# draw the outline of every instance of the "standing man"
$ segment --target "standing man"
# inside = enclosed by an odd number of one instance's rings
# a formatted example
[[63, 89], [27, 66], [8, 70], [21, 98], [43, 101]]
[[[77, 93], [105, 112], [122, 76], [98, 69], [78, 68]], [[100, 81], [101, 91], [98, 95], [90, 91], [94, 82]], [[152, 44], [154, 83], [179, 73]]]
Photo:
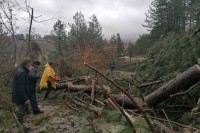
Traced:
[[30, 104], [29, 95], [29, 70], [28, 68], [30, 67], [32, 60], [28, 58], [27, 58], [22, 61], [22, 62], [15, 70], [13, 75], [13, 79], [12, 96], [12, 102], [16, 104], [16, 108], [15, 110], [16, 116], [20, 124], [23, 125], [23, 119], [25, 115], [27, 110], [27, 106]]
[[46, 93], [44, 99], [44, 100], [47, 99], [49, 94], [51, 90], [55, 90], [56, 88], [56, 79], [55, 81], [56, 74], [53, 68], [54, 65], [56, 65], [52, 62], [50, 62], [46, 64], [45, 67], [41, 80], [39, 86], [40, 90], [45, 89], [46, 89]]
[[39, 74], [38, 76], [38, 71], [37, 71], [41, 63], [38, 61], [34, 61], [30, 67], [29, 68], [29, 73], [30, 81], [29, 79], [30, 85], [30, 101], [33, 113], [36, 114], [40, 114], [45, 112], [43, 111], [41, 111], [38, 106], [36, 94], [36, 91], [37, 83], [40, 78]]
[[110, 67], [111, 72], [115, 70], [116, 66], [116, 64], [114, 60], [113, 60], [110, 65], [109, 67]]

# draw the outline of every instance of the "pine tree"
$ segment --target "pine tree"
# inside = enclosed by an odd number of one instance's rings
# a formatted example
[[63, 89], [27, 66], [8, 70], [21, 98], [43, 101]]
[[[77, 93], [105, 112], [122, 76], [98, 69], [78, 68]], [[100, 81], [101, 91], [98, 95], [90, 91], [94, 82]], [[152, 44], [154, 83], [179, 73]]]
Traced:
[[90, 22], [89, 20], [89, 25], [88, 30], [89, 40], [92, 46], [93, 44], [97, 50], [98, 49], [101, 48], [102, 40], [102, 35], [103, 37], [102, 33], [102, 29], [101, 25], [100, 25], [98, 20], [95, 14], [90, 18], [91, 20]]
[[123, 40], [122, 42], [119, 32], [117, 35], [117, 55], [120, 56], [124, 56], [124, 49], [125, 51]]
[[74, 49], [78, 49], [80, 52], [84, 50], [87, 44], [88, 37], [87, 32], [87, 27], [84, 16], [81, 12], [75, 12], [77, 13], [73, 16], [74, 22], [75, 23], [69, 24], [69, 25], [71, 29], [70, 30], [68, 34], [68, 39], [70, 44], [73, 48]]
[[53, 37], [55, 41], [55, 47], [58, 52], [58, 53], [61, 57], [63, 55], [63, 51], [64, 47], [66, 44], [66, 33], [65, 28], [66, 30], [66, 24], [60, 20], [59, 20], [54, 24], [53, 29], [54, 29], [53, 32], [53, 36], [55, 37]]

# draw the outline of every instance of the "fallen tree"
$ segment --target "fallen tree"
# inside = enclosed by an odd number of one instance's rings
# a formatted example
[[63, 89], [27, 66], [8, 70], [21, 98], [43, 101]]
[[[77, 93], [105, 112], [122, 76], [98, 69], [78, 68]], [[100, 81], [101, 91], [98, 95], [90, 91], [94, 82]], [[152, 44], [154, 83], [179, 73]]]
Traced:
[[[82, 85], [75, 85], [71, 82], [62, 82], [64, 83], [59, 83], [56, 85], [56, 89], [60, 90], [64, 89], [68, 90], [72, 92], [77, 92], [82, 91], [87, 93], [91, 93], [92, 91], [92, 86]], [[95, 85], [95, 92], [100, 92], [101, 90], [99, 85]], [[103, 85], [109, 93], [110, 91], [111, 93], [111, 90], [109, 86], [105, 85]]]
[[[103, 77], [113, 85], [119, 90], [123, 92], [131, 101], [136, 107], [136, 108], [140, 110], [143, 115], [150, 129], [153, 133], [155, 133], [155, 131], [152, 124], [150, 120], [146, 114], [143, 110], [142, 107], [140, 107], [134, 99], [130, 96], [129, 92], [126, 91], [125, 88], [122, 87], [115, 82], [111, 79], [107, 77], [103, 74], [97, 70], [97, 69], [90, 65], [86, 63], [84, 63], [85, 65], [93, 70], [101, 76]], [[111, 97], [109, 97], [112, 101], [113, 101]], [[123, 112], [122, 110], [121, 112]]]
[[[126, 108], [136, 108], [136, 107], [129, 98], [125, 95], [111, 94], [109, 95], [120, 105]], [[133, 97], [137, 104], [141, 107], [143, 106], [143, 100], [141, 98]]]
[[148, 106], [154, 106], [170, 97], [170, 95], [175, 94], [175, 93], [187, 90], [189, 87], [193, 85], [199, 81], [200, 81], [200, 69], [199, 65], [194, 65], [186, 71], [179, 75], [175, 78], [171, 80], [165, 84], [155, 91], [151, 93], [144, 97], [144, 103], [145, 101]]

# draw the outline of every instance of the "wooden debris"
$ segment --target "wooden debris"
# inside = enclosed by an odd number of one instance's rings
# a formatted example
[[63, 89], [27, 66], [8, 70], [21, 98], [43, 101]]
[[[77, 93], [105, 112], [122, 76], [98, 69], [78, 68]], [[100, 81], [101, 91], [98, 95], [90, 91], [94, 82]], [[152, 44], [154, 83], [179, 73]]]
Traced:
[[100, 108], [90, 104], [88, 105], [85, 104], [75, 100], [72, 100], [73, 103], [84, 108], [88, 108], [92, 111], [99, 115], [103, 114], [102, 113], [102, 110], [104, 110]]
[[[139, 110], [143, 115], [150, 129], [153, 133], [155, 133], [155, 131], [152, 124], [150, 120], [146, 114], [143, 110], [136, 102], [130, 95], [129, 92], [126, 91], [125, 88], [122, 87], [118, 84], [103, 74], [97, 70], [97, 69], [90, 65], [86, 63], [84, 63], [85, 65], [93, 70], [101, 76], [103, 77], [112, 84], [118, 89], [124, 93], [131, 101]], [[99, 83], [98, 80], [97, 82]]]
[[119, 110], [117, 106], [116, 106], [110, 98], [109, 98], [107, 99], [106, 100], [106, 104], [114, 110], [120, 111]]
[[162, 82], [161, 80], [156, 80], [158, 81], [153, 81], [148, 83], [144, 83], [138, 86], [140, 88], [146, 87], [149, 86], [156, 84], [158, 84]]

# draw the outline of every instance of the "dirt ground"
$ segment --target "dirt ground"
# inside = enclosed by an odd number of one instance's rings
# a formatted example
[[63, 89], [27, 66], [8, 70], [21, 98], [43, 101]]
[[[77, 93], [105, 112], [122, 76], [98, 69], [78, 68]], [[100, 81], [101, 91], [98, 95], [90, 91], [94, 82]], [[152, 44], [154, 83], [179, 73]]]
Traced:
[[[44, 109], [44, 114], [39, 114], [37, 115], [31, 114], [27, 117], [26, 124], [27, 126], [31, 128], [31, 133], [47, 132], [58, 133], [85, 133], [89, 131], [92, 131], [92, 127], [87, 118], [76, 115], [74, 115], [74, 111], [70, 109], [66, 106], [59, 104], [61, 105], [50, 105], [47, 103], [42, 103], [40, 107], [43, 111]], [[104, 133], [113, 133], [120, 132], [120, 131], [123, 127], [123, 126], [113, 123], [109, 123], [104, 120], [101, 118], [97, 118], [91, 122], [95, 125], [95, 130]]]

